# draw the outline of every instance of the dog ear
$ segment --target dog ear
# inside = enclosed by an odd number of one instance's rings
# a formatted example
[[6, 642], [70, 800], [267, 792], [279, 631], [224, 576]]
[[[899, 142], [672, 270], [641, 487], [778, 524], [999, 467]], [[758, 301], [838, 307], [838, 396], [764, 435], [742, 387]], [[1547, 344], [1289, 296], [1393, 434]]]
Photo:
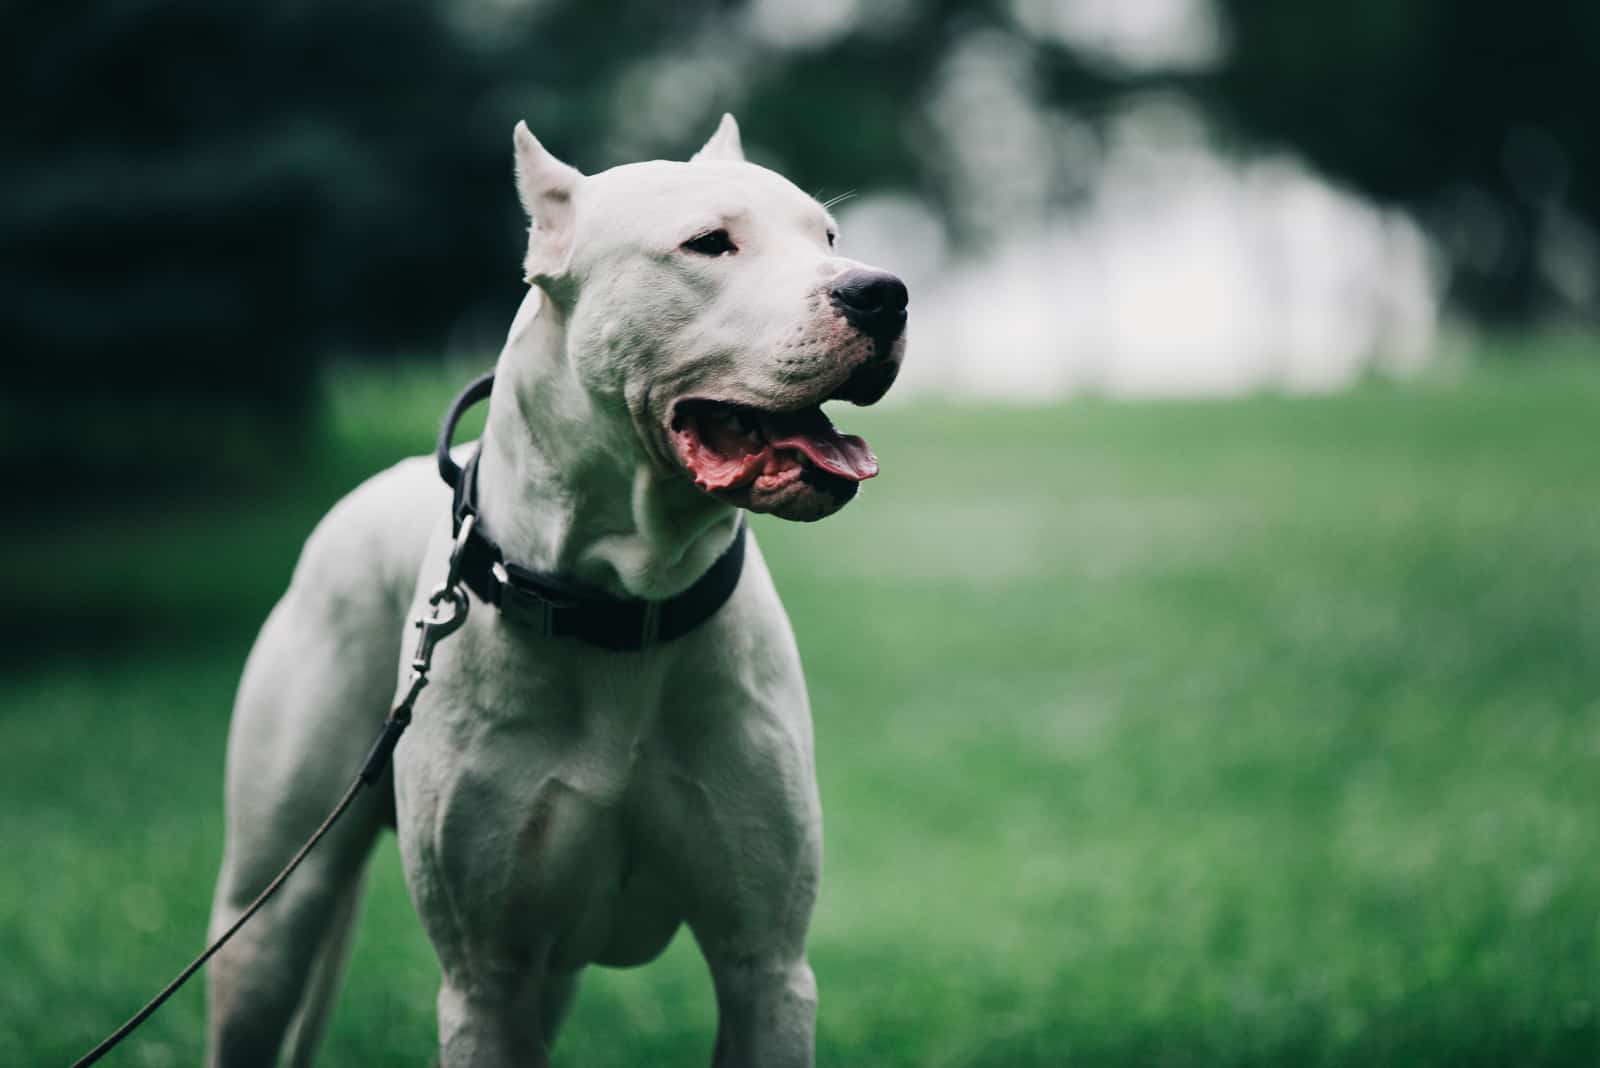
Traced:
[[690, 162], [715, 161], [725, 161], [744, 162], [746, 158], [743, 152], [739, 127], [731, 113], [725, 113], [722, 118], [715, 132], [702, 148], [692, 157]]
[[565, 273], [572, 247], [574, 223], [573, 195], [583, 176], [575, 169], [552, 156], [531, 133], [525, 123], [519, 121], [514, 131], [516, 185], [521, 202], [530, 219], [529, 242], [524, 264], [526, 281], [548, 290]]

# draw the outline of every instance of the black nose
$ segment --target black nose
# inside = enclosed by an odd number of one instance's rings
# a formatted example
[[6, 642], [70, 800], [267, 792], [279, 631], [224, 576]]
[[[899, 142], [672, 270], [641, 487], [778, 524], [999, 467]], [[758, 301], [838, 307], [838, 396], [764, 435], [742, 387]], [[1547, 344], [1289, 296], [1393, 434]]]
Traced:
[[848, 271], [836, 280], [830, 290], [831, 301], [852, 324], [875, 340], [892, 342], [905, 327], [908, 293], [904, 283], [895, 275], [882, 271], [858, 268]]

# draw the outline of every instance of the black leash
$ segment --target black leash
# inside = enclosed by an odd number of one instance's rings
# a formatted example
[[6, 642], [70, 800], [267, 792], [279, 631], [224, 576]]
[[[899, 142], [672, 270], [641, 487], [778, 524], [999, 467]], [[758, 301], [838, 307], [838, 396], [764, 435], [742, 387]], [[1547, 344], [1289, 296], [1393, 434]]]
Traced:
[[[360, 771], [329, 815], [276, 876], [235, 921], [159, 993], [125, 1023], [71, 1066], [81, 1068], [95, 1064], [145, 1021], [180, 988], [259, 911], [349, 808], [363, 789], [376, 783], [387, 768], [395, 747], [411, 720], [414, 703], [427, 683], [434, 645], [463, 625], [470, 603], [460, 587], [459, 564], [463, 539], [458, 537], [452, 553], [447, 580], [433, 591], [428, 601], [432, 612], [413, 621], [420, 633], [411, 664], [412, 671], [407, 690], [389, 713]], [[442, 603], [450, 614], [441, 614]]]
[[[458, 526], [446, 580], [429, 595], [430, 613], [413, 621], [420, 632], [411, 663], [411, 674], [407, 690], [392, 708], [356, 777], [323, 822], [241, 915], [147, 1004], [91, 1050], [72, 1064], [72, 1068], [85, 1068], [98, 1062], [152, 1015], [255, 916], [351, 806], [363, 789], [376, 783], [387, 767], [398, 741], [411, 720], [414, 703], [427, 683], [434, 645], [463, 625], [470, 603], [462, 588], [461, 566], [463, 549], [476, 527], [474, 515]], [[464, 409], [487, 395], [493, 375], [475, 380], [451, 407], [439, 445], [440, 471], [445, 480], [455, 487], [460, 475], [452, 479], [448, 454], [450, 434]]]
[[286, 880], [349, 807], [367, 783], [364, 770], [352, 783], [343, 797], [320, 826], [282, 870], [231, 926], [185, 968], [158, 994], [119, 1028], [73, 1064], [72, 1068], [85, 1068], [96, 1063], [137, 1028], [158, 1009], [250, 920]]
[[742, 571], [746, 533], [742, 518], [732, 544], [697, 582], [678, 596], [657, 602], [611, 597], [505, 561], [499, 547], [477, 530], [477, 450], [462, 469], [449, 455], [455, 428], [465, 410], [489, 396], [495, 379], [492, 371], [472, 381], [450, 405], [435, 448], [439, 475], [454, 491], [452, 510], [454, 538], [447, 577], [429, 596], [430, 613], [412, 621], [419, 633], [407, 689], [391, 710], [359, 773], [327, 818], [243, 913], [144, 1007], [71, 1067], [85, 1068], [98, 1062], [166, 1002], [265, 905], [362, 792], [381, 778], [410, 719], [416, 699], [427, 684], [434, 644], [460, 628], [470, 606], [464, 585], [520, 622], [534, 622], [546, 636], [570, 636], [613, 650], [637, 650], [681, 636], [713, 615], [732, 595]]
[[455, 429], [465, 411], [489, 396], [495, 379], [495, 371], [489, 371], [470, 382], [452, 402], [441, 426], [435, 452], [437, 467], [442, 480], [456, 492], [456, 502], [453, 506], [453, 514], [459, 511], [463, 493], [461, 486], [463, 469], [455, 463], [450, 454]]

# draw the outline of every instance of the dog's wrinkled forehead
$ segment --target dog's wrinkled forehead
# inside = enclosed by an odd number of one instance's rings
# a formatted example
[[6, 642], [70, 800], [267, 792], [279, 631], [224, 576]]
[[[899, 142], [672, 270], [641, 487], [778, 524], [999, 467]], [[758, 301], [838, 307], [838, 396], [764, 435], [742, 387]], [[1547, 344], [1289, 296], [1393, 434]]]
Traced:
[[560, 348], [594, 403], [596, 419], [608, 416], [621, 435], [628, 426], [658, 472], [692, 476], [696, 485], [730, 503], [795, 519], [815, 519], [837, 510], [878, 467], [864, 440], [836, 431], [820, 407], [832, 399], [870, 405], [882, 396], [897, 375], [904, 348], [907, 294], [900, 279], [835, 253], [836, 225], [825, 207], [779, 174], [745, 161], [735, 121], [727, 115], [712, 138], [688, 163], [656, 161], [624, 165], [587, 177], [551, 156], [521, 124], [515, 130], [517, 187], [531, 222], [524, 276], [543, 291], [561, 332]]
[[656, 161], [623, 165], [588, 177], [552, 156], [521, 122], [514, 131], [517, 191], [530, 220], [528, 251], [524, 263], [526, 281], [541, 287], [561, 306], [572, 301], [586, 279], [586, 266], [613, 259], [618, 252], [661, 259], [702, 235], [711, 243], [695, 247], [706, 254], [744, 252], [744, 259], [771, 260], [763, 254], [780, 248], [806, 259], [810, 249], [827, 254], [836, 228], [825, 208], [782, 176], [744, 160], [736, 123], [727, 115], [709, 142], [687, 163]]
[[726, 228], [742, 251], [758, 252], [760, 246], [775, 238], [802, 237], [824, 244], [835, 223], [821, 204], [779, 174], [750, 163], [725, 161], [691, 162], [650, 161], [616, 167], [587, 178], [574, 197], [576, 258], [623, 249], [667, 253], [700, 234]]

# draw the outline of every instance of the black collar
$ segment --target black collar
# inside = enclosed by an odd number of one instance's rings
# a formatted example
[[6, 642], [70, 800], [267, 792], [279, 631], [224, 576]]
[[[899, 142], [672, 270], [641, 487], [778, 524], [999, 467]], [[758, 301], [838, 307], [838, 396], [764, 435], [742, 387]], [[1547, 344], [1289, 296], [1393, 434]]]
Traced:
[[[530, 625], [546, 636], [568, 636], [612, 650], [637, 650], [681, 637], [714, 615], [736, 590], [742, 571], [746, 538], [745, 524], [742, 518], [732, 543], [701, 578], [679, 595], [660, 601], [615, 597], [552, 574], [537, 572], [505, 560], [502, 551], [474, 524], [462, 549], [458, 575], [481, 600], [499, 607], [507, 617]], [[452, 403], [442, 426], [436, 452], [440, 475], [453, 490], [452, 527], [457, 536], [467, 515], [477, 515], [477, 471], [481, 445], [461, 468], [450, 456], [451, 439], [462, 413], [489, 395], [495, 378], [492, 371], [471, 382]]]

